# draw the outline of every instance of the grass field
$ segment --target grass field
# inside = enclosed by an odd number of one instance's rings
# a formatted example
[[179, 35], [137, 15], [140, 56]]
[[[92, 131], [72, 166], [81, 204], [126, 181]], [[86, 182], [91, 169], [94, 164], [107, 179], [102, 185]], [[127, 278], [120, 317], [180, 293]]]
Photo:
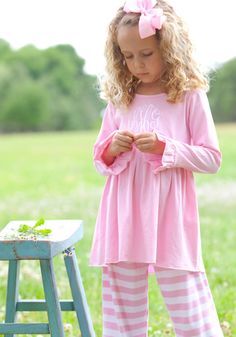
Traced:
[[[0, 156], [1, 160], [0, 169], [1, 184], [0, 191], [0, 226], [2, 227], [11, 220], [18, 219], [37, 219], [41, 217], [48, 219], [69, 219], [80, 218], [84, 220], [85, 234], [84, 238], [76, 247], [84, 284], [97, 337], [101, 337], [101, 276], [99, 268], [92, 268], [88, 266], [88, 259], [94, 225], [100, 197], [105, 179], [97, 174], [92, 164], [92, 146], [96, 137], [96, 132], [73, 132], [69, 133], [7, 135], [0, 135]], [[236, 256], [236, 210], [236, 171], [235, 167], [236, 149], [235, 141], [236, 137], [236, 125], [222, 125], [217, 127], [223, 156], [222, 168], [217, 175], [196, 175], [200, 209], [202, 232], [203, 255], [210, 284], [222, 325], [226, 336], [236, 337], [236, 270], [235, 266]], [[149, 336], [174, 336], [169, 319], [154, 278], [151, 276], [149, 282], [150, 309], [149, 326]], [[22, 298], [43, 298], [39, 267], [36, 262], [21, 263], [21, 278], [25, 283], [21, 283], [20, 292]], [[60, 298], [69, 298], [70, 294], [61, 255], [55, 261]], [[0, 262], [0, 321], [4, 321], [4, 308], [7, 266], [6, 262]], [[65, 328], [67, 337], [76, 337], [80, 335], [74, 313], [66, 313], [63, 320], [68, 323]], [[37, 321], [46, 321], [46, 315], [41, 313], [29, 314], [19, 314], [19, 321], [27, 322], [33, 319]]]

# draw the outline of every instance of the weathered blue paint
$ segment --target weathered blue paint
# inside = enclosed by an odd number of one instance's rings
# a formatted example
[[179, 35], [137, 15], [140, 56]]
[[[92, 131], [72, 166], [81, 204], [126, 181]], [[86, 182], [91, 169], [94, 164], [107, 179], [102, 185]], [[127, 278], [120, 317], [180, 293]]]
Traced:
[[40, 264], [42, 276], [44, 290], [47, 306], [47, 310], [49, 322], [51, 337], [64, 337], [64, 333], [61, 313], [57, 291], [56, 283], [54, 273], [52, 259], [46, 260], [40, 260]]
[[[27, 312], [36, 311], [47, 311], [47, 304], [45, 300], [21, 300], [17, 302], [16, 307], [16, 311], [20, 312], [21, 311], [29, 311]], [[74, 301], [60, 300], [60, 305], [61, 311], [75, 311], [74, 305]]]
[[6, 323], [4, 324], [0, 324], [0, 329], [1, 333], [6, 335], [7, 334], [11, 333], [20, 334], [48, 334], [50, 333], [49, 328], [49, 324], [45, 323], [36, 323], [26, 324], [14, 323], [16, 324], [10, 323]]
[[[7, 293], [6, 312], [5, 323], [0, 324], [0, 334], [4, 334], [5, 337], [12, 337], [19, 334], [49, 334], [53, 337], [64, 337], [64, 334], [61, 311], [76, 311], [82, 337], [95, 337], [94, 331], [79, 269], [74, 249], [70, 247], [83, 238], [83, 228], [81, 220], [49, 220], [45, 222], [45, 227], [52, 229], [52, 234], [49, 236], [36, 241], [30, 240], [8, 239], [8, 234], [9, 236], [23, 223], [32, 226], [36, 221], [21, 221], [11, 221], [0, 233], [0, 260], [8, 260], [9, 264]], [[39, 260], [40, 264], [45, 296], [45, 300], [18, 300], [19, 274], [19, 260]], [[72, 300], [66, 300], [60, 301], [58, 297], [53, 264], [53, 257], [65, 251], [70, 254], [64, 258], [72, 295]], [[48, 315], [48, 323], [39, 323], [21, 324], [16, 322], [16, 316], [18, 311], [47, 311]]]
[[[14, 323], [16, 318], [16, 304], [18, 300], [19, 286], [19, 275], [20, 261], [15, 260], [11, 260], [9, 261], [8, 274], [7, 290], [6, 295], [7, 293], [6, 300], [6, 309], [5, 322], [8, 323]], [[6, 334], [5, 337], [14, 337], [14, 335], [12, 334]]]
[[[20, 240], [18, 239], [14, 240], [10, 239], [4, 240], [0, 237], [0, 260], [16, 260], [48, 259], [53, 257], [57, 255], [73, 245], [77, 242], [82, 239], [83, 235], [83, 228], [81, 220], [46, 220], [44, 226], [44, 227], [52, 229], [52, 234], [47, 237], [40, 238], [36, 241], [32, 240]], [[25, 224], [31, 225], [35, 222], [22, 220], [23, 221], [12, 221], [0, 232], [1, 236], [5, 235], [6, 236], [14, 233], [19, 226], [24, 223]]]
[[89, 309], [87, 302], [83, 285], [76, 257], [74, 249], [72, 252], [72, 256], [64, 256], [65, 263], [68, 276], [70, 284], [75, 309], [79, 323], [82, 337], [95, 337], [93, 326], [90, 316]]

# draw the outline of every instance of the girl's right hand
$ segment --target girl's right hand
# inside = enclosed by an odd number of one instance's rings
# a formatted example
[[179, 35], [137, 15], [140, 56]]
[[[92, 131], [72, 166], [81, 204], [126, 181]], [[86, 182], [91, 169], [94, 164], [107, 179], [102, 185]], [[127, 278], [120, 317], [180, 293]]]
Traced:
[[132, 150], [132, 145], [134, 141], [134, 135], [130, 132], [125, 130], [123, 131], [117, 131], [114, 135], [110, 144], [107, 150], [110, 155], [114, 157], [115, 157], [124, 152], [127, 152]]
[[134, 135], [128, 131], [117, 131], [114, 135], [111, 142], [108, 147], [107, 147], [103, 153], [102, 158], [103, 160], [108, 166], [112, 164], [117, 156], [122, 153], [125, 152], [132, 150], [132, 146], [134, 139]]

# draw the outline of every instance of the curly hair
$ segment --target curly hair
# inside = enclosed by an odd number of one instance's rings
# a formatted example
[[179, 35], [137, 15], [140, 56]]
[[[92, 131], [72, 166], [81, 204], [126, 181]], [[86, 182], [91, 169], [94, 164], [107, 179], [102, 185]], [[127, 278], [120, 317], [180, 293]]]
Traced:
[[[158, 5], [154, 6], [162, 9], [166, 19], [161, 30], [156, 30], [156, 37], [159, 42], [160, 53], [164, 62], [165, 68], [160, 80], [163, 88], [167, 95], [167, 100], [172, 103], [176, 103], [182, 100], [183, 93], [187, 90], [200, 88], [208, 90], [208, 76], [201, 71], [199, 66], [193, 56], [193, 46], [187, 29], [183, 21], [175, 12], [172, 6], [165, 0], [158, 0]], [[124, 58], [119, 47], [117, 39], [118, 30], [122, 26], [133, 26], [138, 25], [140, 14], [134, 13], [127, 13], [123, 11], [123, 7], [121, 7], [114, 18], [111, 22], [108, 28], [108, 34], [105, 47], [106, 68], [106, 72], [101, 82], [101, 97], [111, 102], [117, 107], [128, 107], [134, 98], [136, 89], [140, 81], [130, 73], [124, 62]]]

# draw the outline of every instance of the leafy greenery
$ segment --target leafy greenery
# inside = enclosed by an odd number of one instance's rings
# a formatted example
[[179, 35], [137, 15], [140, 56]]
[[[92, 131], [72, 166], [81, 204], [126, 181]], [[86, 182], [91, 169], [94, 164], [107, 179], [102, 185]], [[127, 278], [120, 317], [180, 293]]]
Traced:
[[45, 222], [43, 218], [41, 218], [37, 221], [36, 221], [35, 225], [31, 226], [30, 226], [26, 224], [21, 224], [18, 230], [19, 233], [25, 238], [33, 237], [37, 239], [38, 236], [47, 236], [53, 231], [50, 229], [45, 228], [43, 229], [38, 229], [38, 227], [42, 226]]
[[59, 45], [42, 50], [38, 49], [32, 45], [28, 45], [18, 50], [12, 50], [7, 42], [0, 39], [0, 131], [5, 132], [25, 131], [87, 129], [92, 128], [96, 125], [99, 114], [104, 105], [98, 97], [96, 86], [96, 77], [84, 73], [84, 60], [78, 56], [72, 46], [68, 45]]
[[236, 122], [236, 94], [235, 96], [236, 90], [236, 58], [235, 58], [223, 64], [214, 72], [209, 76], [212, 78], [211, 85], [211, 89], [208, 95], [214, 118], [216, 122]]
[[[0, 167], [1, 184], [0, 195], [0, 223], [2, 227], [11, 220], [30, 219], [37, 219], [43, 214], [45, 219], [84, 219], [84, 237], [75, 247], [91, 314], [93, 319], [95, 330], [98, 337], [102, 335], [101, 290], [101, 275], [100, 268], [90, 268], [88, 261], [95, 221], [105, 178], [98, 175], [93, 166], [92, 159], [92, 147], [97, 135], [95, 131], [83, 132], [42, 133], [30, 133], [22, 135], [0, 135], [0, 155], [2, 159]], [[207, 274], [225, 337], [236, 336], [236, 293], [235, 244], [236, 240], [235, 223], [236, 191], [236, 172], [233, 159], [236, 155], [236, 148], [232, 141], [236, 136], [236, 124], [219, 125], [217, 129], [223, 154], [223, 161], [221, 171], [214, 175], [196, 174], [202, 234], [203, 255]], [[174, 336], [168, 315], [154, 276], [149, 277], [149, 304], [150, 308], [149, 325], [149, 337], [170, 337]], [[22, 299], [43, 298], [42, 284], [39, 265], [34, 261], [21, 262], [21, 272], [20, 293]], [[71, 297], [62, 254], [54, 259], [57, 283], [61, 299]], [[7, 266], [6, 261], [0, 261], [0, 322], [4, 319]], [[63, 313], [63, 320], [68, 323], [65, 327], [67, 337], [80, 336], [78, 325], [74, 313]], [[19, 322], [38, 322], [47, 320], [46, 314], [40, 313], [19, 313], [18, 318]]]
[[[0, 132], [13, 132], [61, 130], [91, 129], [97, 126], [100, 112], [104, 107], [104, 103], [99, 99], [96, 87], [97, 79], [93, 76], [84, 73], [84, 60], [77, 55], [73, 47], [69, 45], [59, 45], [41, 50], [32, 45], [27, 45], [17, 50], [13, 50], [7, 42], [0, 39]], [[220, 66], [210, 74], [211, 82], [211, 89], [208, 95], [214, 118], [216, 122], [227, 122], [236, 121], [236, 57]]]
[[38, 227], [42, 226], [45, 222], [44, 218], [39, 218], [33, 226], [31, 226], [27, 224], [20, 224], [18, 228], [13, 231], [9, 234], [5, 235], [4, 238], [6, 240], [32, 240], [37, 241], [37, 239], [41, 237], [45, 237], [52, 233], [51, 229], [44, 228], [42, 229], [38, 229]]

